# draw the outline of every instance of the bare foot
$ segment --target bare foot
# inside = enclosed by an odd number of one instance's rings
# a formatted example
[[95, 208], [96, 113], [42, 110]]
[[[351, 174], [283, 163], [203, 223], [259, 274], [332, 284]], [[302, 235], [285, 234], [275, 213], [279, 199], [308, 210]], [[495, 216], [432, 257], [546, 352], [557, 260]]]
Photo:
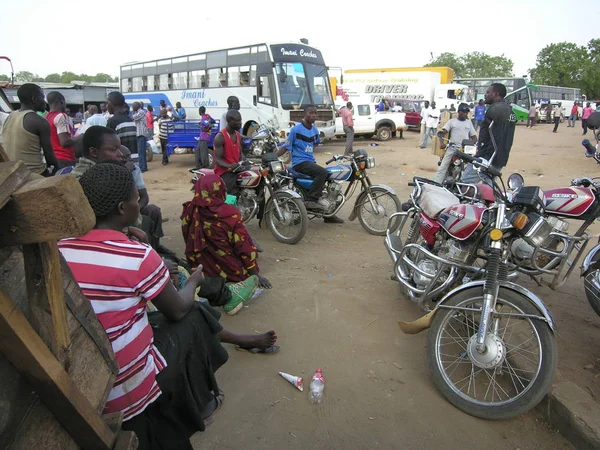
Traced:
[[257, 348], [263, 350], [272, 346], [276, 343], [277, 339], [276, 333], [273, 329], [263, 334], [255, 335], [244, 335], [240, 337], [238, 345], [242, 348], [246, 349]]

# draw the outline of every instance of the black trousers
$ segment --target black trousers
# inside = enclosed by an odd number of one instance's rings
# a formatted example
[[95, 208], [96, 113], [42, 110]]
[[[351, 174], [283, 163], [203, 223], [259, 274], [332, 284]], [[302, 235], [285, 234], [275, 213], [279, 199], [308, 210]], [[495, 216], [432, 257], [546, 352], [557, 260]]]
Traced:
[[203, 168], [210, 168], [209, 159], [209, 152], [208, 141], [200, 140], [195, 150], [195, 159], [196, 169]]
[[167, 146], [168, 140], [166, 139], [160, 138], [161, 147], [162, 153], [162, 161], [163, 163], [166, 162], [168, 163], [168, 157]]
[[560, 117], [554, 117], [553, 122], [554, 120], [554, 127], [553, 131], [556, 132], [558, 128], [560, 121]]
[[231, 300], [232, 295], [226, 284], [226, 279], [219, 277], [205, 277], [200, 284], [198, 294], [199, 296], [207, 299], [209, 304], [214, 307], [223, 306]]
[[237, 177], [237, 173], [229, 172], [227, 172], [223, 174], [222, 173], [221, 177], [225, 183], [227, 190], [227, 194], [237, 196], [238, 192], [238, 189], [236, 181]]
[[313, 183], [308, 193], [307, 201], [318, 201], [321, 197], [324, 186], [327, 179], [328, 173], [326, 169], [313, 162], [303, 162], [292, 167], [296, 171], [312, 177], [313, 179]]
[[582, 119], [582, 124], [583, 134], [586, 134], [588, 130], [587, 123], [587, 119]]

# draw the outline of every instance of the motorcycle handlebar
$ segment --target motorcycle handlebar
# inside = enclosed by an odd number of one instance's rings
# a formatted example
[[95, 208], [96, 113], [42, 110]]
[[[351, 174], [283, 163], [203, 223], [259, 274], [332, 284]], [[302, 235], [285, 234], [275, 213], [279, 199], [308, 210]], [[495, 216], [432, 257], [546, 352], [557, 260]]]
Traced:
[[486, 165], [481, 162], [478, 157], [464, 153], [460, 151], [456, 151], [456, 155], [462, 159], [472, 163], [473, 164], [484, 169], [484, 171], [493, 176], [501, 176], [501, 172], [497, 169], [491, 165]]
[[336, 159], [335, 157], [331, 158], [330, 160], [326, 161], [326, 163], [324, 164], [328, 165], [333, 162], [337, 160]]

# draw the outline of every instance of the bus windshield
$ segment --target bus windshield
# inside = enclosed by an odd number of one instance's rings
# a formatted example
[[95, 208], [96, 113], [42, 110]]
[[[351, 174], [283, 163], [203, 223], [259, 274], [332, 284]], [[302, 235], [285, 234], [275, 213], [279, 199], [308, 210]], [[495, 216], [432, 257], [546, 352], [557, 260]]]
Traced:
[[313, 104], [318, 107], [329, 106], [333, 104], [329, 86], [327, 70], [325, 66], [309, 63], [304, 63], [297, 62], [293, 63], [277, 63], [276, 66], [277, 77], [281, 99], [283, 109], [293, 109], [302, 105]]

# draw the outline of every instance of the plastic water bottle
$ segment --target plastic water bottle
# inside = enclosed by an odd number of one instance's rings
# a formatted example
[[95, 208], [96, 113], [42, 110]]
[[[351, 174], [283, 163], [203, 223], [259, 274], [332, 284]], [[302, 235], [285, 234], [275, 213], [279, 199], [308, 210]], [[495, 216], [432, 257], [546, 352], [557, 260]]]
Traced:
[[309, 399], [312, 404], [317, 404], [321, 403], [325, 386], [325, 378], [323, 375], [322, 369], [318, 368], [315, 374], [311, 379], [309, 395]]

